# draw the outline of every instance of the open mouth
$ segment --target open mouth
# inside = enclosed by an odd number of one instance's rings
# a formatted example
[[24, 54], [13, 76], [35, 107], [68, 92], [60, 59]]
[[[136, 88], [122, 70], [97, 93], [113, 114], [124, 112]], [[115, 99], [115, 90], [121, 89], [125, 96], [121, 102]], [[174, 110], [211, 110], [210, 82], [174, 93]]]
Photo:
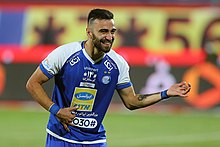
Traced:
[[109, 42], [104, 42], [106, 43], [101, 43], [107, 46], [110, 46], [112, 44]]
[[101, 43], [105, 46], [111, 46], [112, 43], [109, 41], [101, 41]]

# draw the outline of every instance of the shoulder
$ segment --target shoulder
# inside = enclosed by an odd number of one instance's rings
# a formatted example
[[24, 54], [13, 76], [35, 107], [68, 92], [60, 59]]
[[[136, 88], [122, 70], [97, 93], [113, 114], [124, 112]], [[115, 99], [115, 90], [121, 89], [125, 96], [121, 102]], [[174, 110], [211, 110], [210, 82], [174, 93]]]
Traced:
[[56, 48], [49, 54], [47, 58], [65, 59], [63, 60], [65, 60], [73, 54], [77, 52], [82, 49], [81, 45], [82, 41], [78, 41], [80, 42], [74, 42], [62, 45]]
[[74, 42], [66, 44], [60, 46], [55, 49], [50, 53], [48, 55], [42, 62], [42, 64], [48, 71], [50, 70], [52, 71], [53, 69], [53, 72], [50, 72], [54, 74], [58, 72], [58, 70], [60, 70], [70, 56], [74, 54], [82, 49], [81, 46], [82, 41], [80, 42]]
[[55, 51], [57, 51], [60, 52], [58, 51], [65, 52], [76, 52], [82, 49], [81, 45], [82, 43], [82, 41], [78, 41], [80, 42], [73, 42], [62, 45], [56, 48]]
[[109, 51], [108, 56], [117, 64], [127, 64], [127, 61], [119, 54], [115, 51], [114, 50], [110, 50], [110, 53]]

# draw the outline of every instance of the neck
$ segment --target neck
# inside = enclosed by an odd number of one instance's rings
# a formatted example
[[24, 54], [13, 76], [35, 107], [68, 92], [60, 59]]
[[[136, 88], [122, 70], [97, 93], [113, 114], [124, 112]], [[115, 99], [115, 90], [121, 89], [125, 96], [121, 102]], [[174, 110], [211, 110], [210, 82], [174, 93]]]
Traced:
[[99, 59], [104, 56], [104, 52], [98, 50], [92, 43], [93, 42], [91, 42], [88, 40], [87, 40], [84, 45], [86, 51], [89, 56], [95, 61], [98, 59]]

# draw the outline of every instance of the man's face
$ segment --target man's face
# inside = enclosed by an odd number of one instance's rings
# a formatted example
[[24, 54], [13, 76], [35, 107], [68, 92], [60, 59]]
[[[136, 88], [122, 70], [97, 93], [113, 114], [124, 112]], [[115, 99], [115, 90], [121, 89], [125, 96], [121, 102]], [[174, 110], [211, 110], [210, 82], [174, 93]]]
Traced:
[[107, 20], [101, 20], [97, 19], [93, 22], [92, 27], [92, 40], [93, 44], [98, 50], [106, 53], [110, 51], [111, 48], [114, 41], [114, 40], [116, 29], [114, 25], [114, 21], [113, 19]]

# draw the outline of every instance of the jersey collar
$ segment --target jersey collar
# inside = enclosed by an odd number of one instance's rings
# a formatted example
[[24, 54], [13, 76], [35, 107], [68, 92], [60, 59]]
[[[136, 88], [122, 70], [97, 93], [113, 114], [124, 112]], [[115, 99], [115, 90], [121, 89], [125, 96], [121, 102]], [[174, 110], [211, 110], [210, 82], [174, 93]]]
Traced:
[[104, 56], [101, 57], [94, 61], [88, 54], [85, 49], [85, 41], [82, 41], [81, 45], [84, 56], [93, 64], [95, 64], [102, 60], [106, 55], [105, 53]]

